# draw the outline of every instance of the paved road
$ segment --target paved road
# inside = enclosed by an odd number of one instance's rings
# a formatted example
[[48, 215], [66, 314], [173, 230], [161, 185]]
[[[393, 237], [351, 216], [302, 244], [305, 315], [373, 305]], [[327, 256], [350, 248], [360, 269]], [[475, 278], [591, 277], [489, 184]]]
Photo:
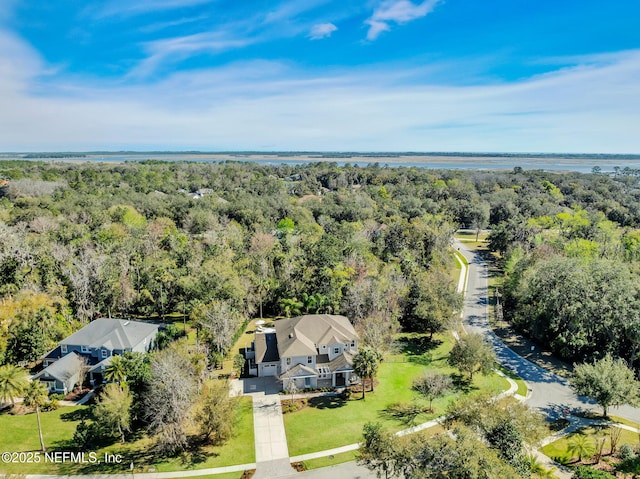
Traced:
[[[479, 254], [471, 250], [461, 241], [454, 244], [466, 258], [469, 264], [467, 291], [464, 306], [464, 325], [466, 330], [484, 333], [493, 345], [500, 364], [512, 371], [525, 380], [530, 391], [526, 402], [531, 406], [539, 409], [550, 417], [556, 417], [562, 414], [564, 410], [587, 409], [601, 411], [598, 406], [586, 398], [576, 396], [569, 386], [567, 380], [556, 375], [542, 368], [519, 356], [506, 346], [489, 328], [488, 317], [489, 300], [488, 295], [488, 267]], [[640, 409], [625, 406], [618, 408], [611, 408], [611, 413], [633, 421], [640, 422]]]

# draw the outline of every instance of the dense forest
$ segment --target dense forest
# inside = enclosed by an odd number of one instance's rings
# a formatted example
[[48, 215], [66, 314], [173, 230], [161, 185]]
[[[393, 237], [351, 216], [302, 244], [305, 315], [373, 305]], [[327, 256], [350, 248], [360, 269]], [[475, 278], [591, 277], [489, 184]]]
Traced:
[[[302, 312], [332, 312], [348, 315], [369, 344], [382, 346], [399, 327], [433, 334], [443, 329], [459, 301], [448, 267], [451, 262], [449, 247], [456, 228], [490, 229], [490, 248], [498, 253], [505, 269], [504, 296], [505, 316], [525, 332], [571, 361], [609, 352], [637, 365], [640, 325], [640, 292], [637, 286], [640, 255], [640, 193], [637, 170], [619, 169], [611, 174], [550, 173], [536, 170], [480, 171], [386, 168], [374, 163], [366, 167], [320, 162], [299, 166], [271, 166], [237, 162], [214, 163], [149, 161], [124, 164], [2, 161], [0, 169], [0, 227], [0, 364], [34, 361], [60, 339], [97, 316], [157, 318], [180, 312], [195, 322], [216, 321], [225, 312], [224, 330], [236, 330], [246, 317], [298, 314]], [[231, 340], [221, 341], [212, 353], [221, 353]]]

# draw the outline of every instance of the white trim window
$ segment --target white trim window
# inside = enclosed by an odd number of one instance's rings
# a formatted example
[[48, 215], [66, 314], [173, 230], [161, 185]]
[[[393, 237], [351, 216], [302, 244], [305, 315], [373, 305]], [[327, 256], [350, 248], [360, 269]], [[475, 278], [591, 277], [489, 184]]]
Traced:
[[308, 364], [312, 364], [313, 363], [313, 359], [312, 356], [308, 356], [307, 358], [307, 362]]
[[66, 344], [62, 344], [61, 347], [61, 351], [63, 354], [67, 354], [68, 351], [67, 346]]
[[108, 351], [106, 349], [102, 349], [101, 352], [102, 359], [103, 358], [107, 358], [108, 356]]
[[340, 348], [336, 347], [335, 349], [334, 347], [334, 354], [340, 354]]
[[88, 346], [82, 345], [81, 348], [81, 352], [85, 353], [89, 353], [90, 352], [90, 348], [86, 347]]

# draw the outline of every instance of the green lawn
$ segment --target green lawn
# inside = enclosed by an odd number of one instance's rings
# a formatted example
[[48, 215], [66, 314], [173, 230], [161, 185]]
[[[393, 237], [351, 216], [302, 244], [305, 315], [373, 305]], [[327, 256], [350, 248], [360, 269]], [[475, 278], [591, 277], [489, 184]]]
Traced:
[[[367, 393], [365, 401], [360, 399], [360, 393], [348, 401], [332, 397], [315, 398], [309, 401], [310, 406], [294, 413], [285, 414], [284, 419], [290, 454], [294, 456], [359, 442], [364, 424], [370, 421], [379, 421], [390, 430], [397, 431], [412, 426], [388, 415], [383, 411], [390, 403], [397, 402], [421, 401], [427, 407], [426, 401], [419, 400], [417, 395], [411, 388], [412, 380], [423, 372], [436, 371], [448, 374], [458, 372], [446, 364], [447, 354], [452, 346], [452, 337], [448, 334], [434, 337], [431, 349], [419, 346], [417, 336], [403, 335], [409, 339], [405, 344], [403, 353], [386, 358], [380, 366], [378, 377], [378, 385], [374, 393]], [[475, 375], [473, 384], [470, 388], [471, 392], [482, 389], [497, 392], [508, 389], [508, 381], [495, 374], [487, 376]], [[446, 397], [434, 401], [434, 413], [429, 414], [423, 413], [417, 417], [415, 423], [418, 424], [442, 415], [446, 405], [453, 397], [461, 393], [457, 392]]]
[[521, 378], [511, 371], [496, 363], [496, 368], [500, 370], [503, 373], [510, 378], [515, 381], [518, 386], [516, 393], [521, 396], [526, 397], [528, 390], [525, 381], [521, 379]]
[[[563, 437], [543, 447], [541, 451], [550, 458], [559, 458], [564, 461], [570, 461], [578, 458], [572, 458], [568, 451], [568, 445], [576, 433]], [[609, 427], [598, 427], [600, 428], [588, 427], [582, 429], [581, 433], [586, 435], [595, 440], [596, 437], [606, 437], [604, 453], [607, 454], [610, 448], [610, 443], [608, 436]], [[617, 446], [619, 448], [622, 444], [627, 443], [634, 447], [638, 445], [638, 434], [627, 430], [622, 430], [619, 442]]]
[[[229, 473], [211, 475], [197, 476], [196, 475], [197, 479], [241, 479], [243, 472], [233, 472]], [[177, 479], [179, 478], [175, 478], [173, 479]]]
[[638, 429], [640, 429], [640, 423], [634, 421], [628, 420], [624, 418], [613, 415], [609, 415], [609, 419], [614, 422], [623, 424]]
[[341, 453], [330, 456], [327, 456], [315, 459], [312, 459], [304, 461], [304, 464], [307, 470], [321, 468], [339, 464], [355, 460], [357, 451], [349, 451], [347, 452]]
[[[196, 452], [169, 459], [161, 459], [154, 453], [152, 440], [144, 435], [134, 442], [122, 445], [118, 443], [96, 451], [99, 458], [103, 458], [105, 453], [122, 455], [121, 464], [31, 464], [28, 468], [24, 465], [0, 465], [1, 472], [10, 473], [24, 472], [29, 473], [83, 474], [98, 473], [114, 473], [128, 471], [130, 463], [134, 462], [135, 467], [134, 472], [149, 472], [153, 470], [157, 472], [210, 468], [255, 462], [252, 403], [250, 397], [240, 397], [235, 436], [222, 446], [204, 446]], [[35, 414], [23, 416], [0, 415], [0, 451], [27, 451], [39, 449]], [[82, 414], [86, 414], [87, 407], [65, 407], [53, 412], [42, 414], [46, 445], [52, 450], [73, 450], [69, 443]], [[241, 473], [227, 477], [240, 477]]]
[[[10, 415], [5, 413], [0, 416], [0, 452], [40, 451], [40, 444], [38, 434], [37, 419], [35, 413], [23, 415]], [[44, 443], [48, 450], [63, 449], [69, 449], [68, 445], [73, 436], [76, 426], [88, 412], [88, 406], [79, 406], [75, 407], [62, 407], [55, 411], [41, 413], [41, 418]], [[10, 464], [2, 463], [0, 467], [0, 472], [7, 473], [13, 473], [26, 472], [26, 464]], [[52, 470], [52, 465], [38, 464], [31, 464], [28, 472], [48, 472]]]

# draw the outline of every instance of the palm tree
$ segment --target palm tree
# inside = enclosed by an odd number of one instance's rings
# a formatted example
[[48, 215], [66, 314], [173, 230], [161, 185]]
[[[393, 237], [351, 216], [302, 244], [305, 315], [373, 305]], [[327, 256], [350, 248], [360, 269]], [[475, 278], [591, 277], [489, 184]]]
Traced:
[[42, 451], [46, 451], [43, 439], [40, 416], [40, 407], [47, 403], [48, 397], [48, 391], [45, 385], [41, 381], [35, 380], [30, 383], [25, 392], [24, 400], [24, 404], [29, 407], [34, 407], [36, 412], [40, 442]]
[[578, 433], [569, 442], [567, 448], [567, 452], [573, 456], [577, 455], [579, 462], [582, 462], [583, 457], [587, 456], [589, 457], [593, 455], [594, 451], [594, 447], [589, 437], [583, 434]]
[[280, 305], [283, 312], [286, 317], [290, 317], [293, 315], [299, 315], [304, 304], [295, 297], [293, 298], [285, 298], [280, 301]]
[[121, 384], [127, 380], [128, 369], [126, 360], [123, 356], [115, 355], [111, 358], [110, 364], [105, 368], [104, 375], [105, 379], [112, 382], [116, 382]]
[[362, 380], [362, 398], [365, 399], [365, 386], [364, 382], [366, 378], [370, 378], [371, 390], [373, 392], [374, 388], [373, 381], [373, 377], [376, 375], [379, 363], [382, 359], [382, 355], [377, 351], [370, 348], [363, 348], [353, 357], [353, 367], [354, 371]]
[[535, 454], [527, 454], [526, 461], [532, 474], [539, 479], [553, 479], [556, 477], [554, 473], [556, 470], [556, 468], [547, 469], [543, 467], [538, 458]]
[[11, 365], [0, 366], [0, 401], [4, 403], [9, 399], [13, 407], [15, 404], [15, 397], [16, 397], [23, 393], [28, 384], [28, 376], [26, 371], [20, 367]]

